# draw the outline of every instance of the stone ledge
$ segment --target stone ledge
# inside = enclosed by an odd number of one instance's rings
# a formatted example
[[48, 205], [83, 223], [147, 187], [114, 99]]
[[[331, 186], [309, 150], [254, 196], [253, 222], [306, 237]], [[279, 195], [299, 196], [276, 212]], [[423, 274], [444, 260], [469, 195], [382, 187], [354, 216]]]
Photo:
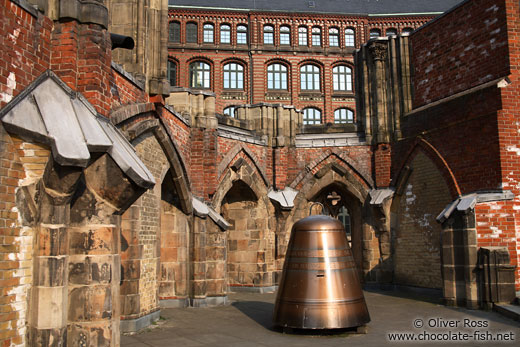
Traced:
[[160, 317], [160, 310], [156, 311], [141, 317], [135, 319], [125, 320], [120, 320], [120, 331], [124, 333], [133, 332], [137, 332], [151, 325], [152, 323], [157, 321]]
[[159, 303], [161, 308], [182, 308], [189, 307], [190, 303], [190, 302], [189, 298], [180, 298], [178, 299], [160, 299]]
[[228, 303], [228, 299], [227, 295], [225, 296], [220, 296], [201, 298], [193, 298], [189, 299], [190, 301], [190, 306], [195, 307], [210, 307], [227, 305]]
[[239, 292], [258, 293], [262, 294], [267, 293], [276, 292], [278, 288], [277, 284], [276, 286], [252, 287], [254, 286], [229, 286], [229, 291], [232, 292]]

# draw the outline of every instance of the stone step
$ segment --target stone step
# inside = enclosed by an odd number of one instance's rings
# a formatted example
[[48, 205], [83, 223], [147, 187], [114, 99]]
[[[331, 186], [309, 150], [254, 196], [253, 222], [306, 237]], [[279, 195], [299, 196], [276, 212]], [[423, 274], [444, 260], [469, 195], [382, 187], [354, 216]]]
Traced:
[[520, 307], [519, 305], [509, 304], [494, 304], [493, 306], [493, 310], [499, 313], [504, 316], [512, 319], [518, 321], [520, 321]]

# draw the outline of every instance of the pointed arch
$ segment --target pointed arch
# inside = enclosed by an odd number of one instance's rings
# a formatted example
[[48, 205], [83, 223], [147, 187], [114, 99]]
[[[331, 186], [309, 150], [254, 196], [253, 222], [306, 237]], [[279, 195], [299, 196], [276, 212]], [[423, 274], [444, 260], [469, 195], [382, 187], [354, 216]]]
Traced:
[[[330, 167], [342, 172], [346, 175], [347, 173], [358, 181], [369, 190], [374, 187], [374, 183], [368, 171], [359, 162], [348, 155], [347, 153], [334, 150], [327, 150], [320, 156], [308, 164], [292, 182], [289, 186], [294, 189], [298, 189], [301, 187], [319, 171], [322, 167], [328, 163]], [[336, 165], [332, 166], [335, 161]]]
[[[218, 187], [212, 199], [212, 205], [215, 210], [219, 212], [223, 199], [236, 181], [241, 181], [251, 189], [258, 199], [262, 199], [267, 205], [269, 201], [267, 196], [268, 190], [267, 192], [268, 185], [254, 160], [249, 159], [239, 155], [235, 155], [232, 159], [235, 159], [226, 166], [227, 170], [225, 172], [220, 178]], [[244, 153], [246, 152], [239, 151], [237, 154]]]
[[183, 156], [178, 147], [170, 130], [164, 121], [162, 117], [158, 116], [154, 104], [148, 103], [149, 104], [127, 105], [112, 112], [111, 115], [111, 120], [125, 135], [128, 141], [131, 142], [143, 135], [151, 132], [156, 139], [164, 153], [168, 161], [170, 168], [172, 174], [167, 177], [171, 177], [174, 188], [175, 187], [180, 198], [180, 206], [183, 212], [187, 214], [192, 214], [192, 208], [190, 182]]
[[269, 186], [270, 184], [265, 171], [265, 167], [261, 165], [257, 157], [248, 147], [240, 143], [234, 146], [224, 157], [219, 164], [217, 168], [218, 179], [217, 180], [218, 182], [222, 181], [222, 175], [227, 168], [231, 165], [237, 155], [242, 152], [242, 154], [245, 158], [249, 159], [260, 176], [266, 186]]
[[421, 151], [431, 160], [441, 173], [450, 191], [450, 193], [453, 199], [461, 196], [462, 194], [455, 175], [442, 155], [432, 144], [420, 136], [414, 142], [407, 153], [403, 162], [392, 181], [392, 186], [397, 187], [401, 186], [404, 182], [402, 181], [407, 179], [406, 168], [413, 160], [419, 151]]

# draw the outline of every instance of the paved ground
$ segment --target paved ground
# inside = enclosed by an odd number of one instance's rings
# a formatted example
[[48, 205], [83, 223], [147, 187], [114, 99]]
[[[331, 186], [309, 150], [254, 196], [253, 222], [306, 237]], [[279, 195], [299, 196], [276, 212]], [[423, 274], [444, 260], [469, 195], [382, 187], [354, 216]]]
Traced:
[[[494, 312], [475, 311], [442, 306], [415, 295], [414, 297], [390, 291], [373, 291], [364, 293], [372, 320], [368, 325], [368, 333], [363, 335], [344, 332], [333, 334], [312, 335], [308, 334], [284, 334], [272, 327], [271, 320], [275, 294], [234, 293], [230, 295], [231, 305], [211, 308], [166, 309], [161, 311], [161, 320], [152, 328], [131, 336], [121, 336], [121, 346], [133, 347], [150, 346], [267, 346], [271, 347], [278, 346], [362, 346], [401, 345], [406, 343], [389, 341], [389, 333], [415, 333], [415, 339], [424, 338], [426, 334], [416, 335], [425, 331], [432, 339], [438, 336], [452, 339], [441, 344], [455, 346], [495, 346], [520, 345], [520, 323], [503, 317]], [[504, 342], [496, 341], [498, 332], [514, 341]], [[463, 333], [468, 333], [469, 342], [460, 342]], [[405, 344], [411, 347], [420, 344], [417, 340]], [[476, 328], [464, 328], [465, 324], [481, 325]], [[424, 342], [420, 345], [440, 345], [440, 343]], [[443, 325], [458, 325], [458, 327], [439, 327]], [[414, 324], [421, 325], [422, 321], [423, 328], [414, 328]]]

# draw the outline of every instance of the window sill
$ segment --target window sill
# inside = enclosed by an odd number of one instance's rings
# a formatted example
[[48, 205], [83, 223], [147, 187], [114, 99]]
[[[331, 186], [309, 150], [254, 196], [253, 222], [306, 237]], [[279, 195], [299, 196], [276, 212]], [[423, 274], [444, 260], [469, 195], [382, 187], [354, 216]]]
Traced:
[[357, 132], [357, 125], [354, 123], [342, 123], [338, 124], [332, 123], [325, 123], [327, 124], [307, 125], [303, 125], [300, 132], [302, 134], [307, 134], [328, 133], [346, 133]]

